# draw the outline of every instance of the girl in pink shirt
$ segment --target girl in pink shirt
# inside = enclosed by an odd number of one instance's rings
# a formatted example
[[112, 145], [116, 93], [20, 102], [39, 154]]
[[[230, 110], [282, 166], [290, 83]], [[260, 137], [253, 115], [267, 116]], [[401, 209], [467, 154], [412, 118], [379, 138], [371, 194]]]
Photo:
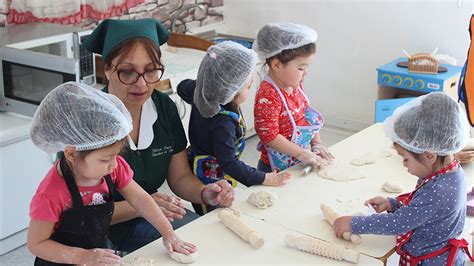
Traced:
[[163, 243], [170, 254], [174, 251], [186, 254], [195, 253], [196, 247], [179, 239], [174, 232], [169, 222], [153, 199], [132, 179], [133, 173], [129, 166], [119, 154], [126, 142], [127, 137], [132, 128], [131, 117], [122, 102], [116, 97], [78, 83], [70, 82], [59, 86], [50, 92], [43, 100], [33, 118], [31, 132], [32, 141], [40, 148], [49, 153], [64, 152], [62, 157], [50, 170], [38, 188], [31, 202], [30, 209], [30, 222], [28, 234], [28, 248], [36, 256], [35, 265], [82, 264], [118, 264], [121, 258], [106, 248], [108, 228], [111, 222], [114, 209], [113, 191], [118, 190], [140, 214], [144, 216], [163, 235]]

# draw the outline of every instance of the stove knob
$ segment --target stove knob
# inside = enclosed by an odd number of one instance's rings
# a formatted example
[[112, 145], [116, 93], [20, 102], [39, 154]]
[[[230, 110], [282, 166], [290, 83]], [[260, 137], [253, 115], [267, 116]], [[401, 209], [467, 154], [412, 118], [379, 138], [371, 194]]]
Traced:
[[382, 77], [382, 83], [385, 84], [389, 84], [392, 80], [391, 76], [388, 74], [383, 74]]
[[422, 90], [425, 86], [425, 84], [423, 80], [419, 79], [417, 81], [416, 79], [415, 85], [414, 85], [416, 89]]
[[406, 77], [403, 83], [405, 87], [410, 88], [414, 85], [414, 82], [412, 78], [408, 77], [407, 79]]
[[394, 81], [395, 85], [400, 86], [402, 83], [402, 78], [398, 75], [393, 78], [393, 83]]

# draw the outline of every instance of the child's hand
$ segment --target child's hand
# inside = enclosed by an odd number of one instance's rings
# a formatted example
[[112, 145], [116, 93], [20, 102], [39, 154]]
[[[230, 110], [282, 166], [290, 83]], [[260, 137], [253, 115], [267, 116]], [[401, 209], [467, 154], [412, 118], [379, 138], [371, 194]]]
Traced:
[[178, 252], [187, 255], [191, 254], [197, 251], [197, 247], [193, 244], [182, 241], [176, 234], [173, 230], [169, 235], [165, 236], [163, 236], [163, 244], [170, 256], [173, 252]]
[[181, 200], [181, 198], [156, 192], [157, 193], [155, 193], [151, 195], [152, 197], [161, 209], [163, 213], [170, 222], [174, 221], [174, 218], [178, 220], [183, 219], [183, 218], [186, 213], [184, 206]]
[[387, 197], [377, 196], [366, 201], [365, 204], [366, 205], [370, 204], [374, 208], [377, 213], [380, 213], [385, 211], [389, 212], [393, 210], [392, 209], [389, 199]]
[[347, 232], [351, 233], [352, 231], [352, 227], [351, 223], [352, 219], [352, 216], [341, 216], [334, 221], [333, 228], [338, 238], [342, 238], [343, 233]]
[[291, 174], [287, 172], [282, 172], [278, 173], [275, 171], [271, 172], [273, 173], [267, 173], [266, 172], [264, 181], [262, 184], [266, 186], [281, 186], [286, 184], [287, 180], [291, 178]]
[[335, 158], [329, 150], [322, 144], [318, 142], [317, 143], [313, 143], [311, 146], [311, 151], [317, 155], [321, 156], [324, 159], [329, 162], [330, 162]]
[[329, 164], [329, 162], [320, 156], [315, 154], [309, 150], [303, 149], [301, 153], [295, 158], [300, 161], [304, 164], [306, 165], [310, 164], [318, 168], [325, 166]]
[[84, 250], [83, 254], [81, 254], [80, 264], [91, 265], [107, 265], [105, 264], [114, 265], [119, 265], [120, 263], [120, 256], [113, 254], [116, 253], [112, 250], [108, 249], [94, 248], [96, 249], [90, 249]]

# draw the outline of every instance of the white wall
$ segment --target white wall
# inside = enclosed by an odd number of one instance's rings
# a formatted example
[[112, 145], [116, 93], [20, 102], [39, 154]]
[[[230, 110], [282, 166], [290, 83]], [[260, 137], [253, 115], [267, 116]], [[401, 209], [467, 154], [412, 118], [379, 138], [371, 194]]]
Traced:
[[374, 102], [376, 98], [376, 68], [396, 58], [403, 56], [401, 50], [406, 49], [409, 53], [424, 52], [431, 52], [438, 46], [438, 53], [447, 54], [458, 59], [458, 65], [464, 64], [470, 40], [468, 30], [469, 23], [472, 12], [472, 1], [462, 0], [459, 8], [457, 0], [421, 1], [403, 1], [375, 0], [371, 1], [351, 0], [224, 0], [224, 20], [228, 29], [235, 33], [255, 36], [259, 28], [268, 22], [287, 21], [304, 24], [313, 27], [318, 33], [316, 61], [310, 66], [310, 73], [304, 85], [313, 105], [325, 115], [328, 124], [355, 129], [360, 129], [374, 123]]

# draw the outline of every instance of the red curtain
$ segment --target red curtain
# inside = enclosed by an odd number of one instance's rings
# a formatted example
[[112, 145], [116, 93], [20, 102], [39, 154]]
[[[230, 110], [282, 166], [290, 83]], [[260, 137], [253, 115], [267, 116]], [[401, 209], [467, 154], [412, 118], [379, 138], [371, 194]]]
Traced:
[[53, 1], [49, 0], [11, 0], [7, 20], [7, 24], [19, 24], [35, 22], [49, 22], [63, 24], [78, 24], [84, 19], [90, 18], [96, 20], [102, 20], [111, 17], [117, 16], [124, 13], [129, 9], [144, 2], [144, 0], [57, 0]]

